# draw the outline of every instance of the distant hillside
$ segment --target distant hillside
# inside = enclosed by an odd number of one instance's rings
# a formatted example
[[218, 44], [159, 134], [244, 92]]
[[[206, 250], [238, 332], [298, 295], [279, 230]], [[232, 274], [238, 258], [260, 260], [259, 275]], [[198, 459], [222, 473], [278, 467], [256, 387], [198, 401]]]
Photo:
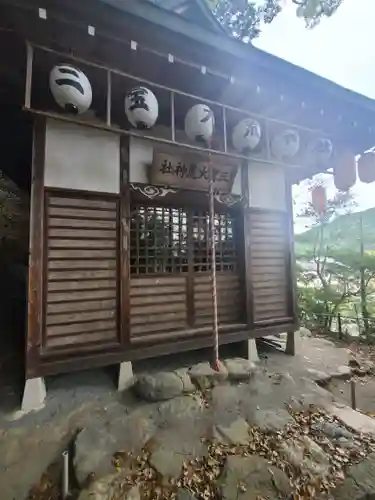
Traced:
[[[339, 216], [327, 225], [324, 231], [324, 237], [325, 241], [330, 247], [341, 248], [351, 248], [354, 250], [359, 244], [360, 235], [359, 214], [362, 213], [364, 241], [365, 250], [375, 250], [375, 207], [364, 211], [346, 215]], [[297, 255], [304, 253], [314, 247], [319, 233], [319, 228], [315, 227], [305, 232], [295, 236], [295, 250]]]

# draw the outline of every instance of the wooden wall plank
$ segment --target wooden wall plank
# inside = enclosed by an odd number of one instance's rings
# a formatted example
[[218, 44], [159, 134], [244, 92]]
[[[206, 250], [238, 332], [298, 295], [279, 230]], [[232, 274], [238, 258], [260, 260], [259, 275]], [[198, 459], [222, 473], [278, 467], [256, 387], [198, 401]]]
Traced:
[[[61, 348], [65, 345], [77, 344], [82, 348], [98, 341], [112, 345], [119, 341], [119, 317], [118, 254], [117, 250], [118, 234], [119, 200], [114, 198], [105, 199], [106, 195], [52, 190], [46, 189], [45, 216], [46, 236], [44, 265], [46, 282], [43, 347], [45, 351]], [[69, 209], [75, 213], [80, 212], [79, 218], [72, 219]], [[88, 215], [89, 229], [84, 228], [86, 221], [83, 214]], [[73, 228], [69, 225], [72, 220], [77, 224]]]
[[249, 210], [249, 232], [250, 236], [249, 251], [250, 270], [252, 278], [253, 310], [254, 325], [261, 323], [266, 326], [270, 322], [290, 316], [288, 300], [290, 277], [287, 265], [289, 247], [288, 243], [287, 222], [287, 213], [280, 211]]
[[30, 244], [28, 281], [28, 297], [27, 307], [28, 311], [27, 322], [26, 357], [26, 377], [30, 378], [38, 376], [39, 372], [40, 356], [40, 347], [42, 342], [43, 320], [43, 263], [44, 205], [44, 190], [43, 186], [45, 154], [45, 120], [41, 117], [37, 117], [34, 122], [33, 151], [31, 181], [30, 214], [30, 234], [29, 238]]

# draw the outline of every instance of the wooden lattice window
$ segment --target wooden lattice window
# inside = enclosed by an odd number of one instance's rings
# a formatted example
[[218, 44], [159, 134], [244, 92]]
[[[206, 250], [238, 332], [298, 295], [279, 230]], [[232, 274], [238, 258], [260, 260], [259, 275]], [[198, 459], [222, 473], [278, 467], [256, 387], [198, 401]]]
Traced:
[[178, 273], [187, 271], [188, 261], [187, 236], [187, 214], [185, 210], [181, 208], [160, 207], [140, 205], [135, 205], [132, 210], [131, 223], [131, 270], [132, 274]]
[[[131, 227], [131, 241], [130, 262], [132, 274], [144, 274], [167, 273], [173, 274], [187, 272], [189, 264], [189, 258], [195, 272], [208, 272], [211, 268], [211, 252], [208, 210], [187, 210], [182, 208], [149, 206], [138, 204], [132, 206]], [[235, 219], [228, 213], [215, 214], [216, 267], [218, 271], [235, 271], [238, 265], [235, 231]]]
[[[234, 219], [227, 213], [216, 214], [214, 219], [216, 252], [216, 267], [217, 271], [234, 271], [237, 267], [237, 254], [236, 250], [234, 228], [235, 226]], [[194, 272], [200, 272], [209, 271], [211, 268], [211, 242], [209, 215], [207, 211], [199, 210], [192, 213], [191, 221], [193, 230], [192, 234], [194, 254]]]

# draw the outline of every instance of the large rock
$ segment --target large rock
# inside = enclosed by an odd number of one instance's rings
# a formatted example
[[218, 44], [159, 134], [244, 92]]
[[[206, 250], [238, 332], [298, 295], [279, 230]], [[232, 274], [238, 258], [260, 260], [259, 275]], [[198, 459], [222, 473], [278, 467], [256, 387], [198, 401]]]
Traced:
[[224, 444], [228, 444], [233, 445], [239, 444], [244, 445], [248, 444], [252, 437], [249, 434], [249, 426], [245, 420], [240, 418], [231, 423], [229, 427], [225, 427], [221, 425], [216, 426], [214, 433], [214, 437], [220, 442]]
[[221, 364], [219, 372], [213, 369], [208, 362], [203, 362], [195, 365], [190, 368], [188, 372], [192, 381], [201, 389], [207, 389], [212, 387], [218, 383], [223, 381], [228, 377], [228, 373], [225, 366]]
[[192, 382], [188, 372], [188, 369], [184, 368], [181, 368], [174, 371], [174, 372], [181, 380], [183, 384], [183, 393], [186, 394], [194, 392], [196, 388]]
[[223, 473], [219, 481], [221, 496], [222, 500], [254, 500], [258, 498], [273, 500], [286, 499], [291, 493], [288, 477], [279, 469], [269, 464], [267, 460], [258, 456], [254, 455], [249, 457], [231, 456], [227, 458]]
[[255, 410], [252, 415], [249, 419], [250, 423], [259, 427], [261, 431], [266, 432], [276, 432], [282, 430], [286, 425], [294, 423], [294, 419], [286, 410], [282, 409], [278, 409], [274, 411], [264, 410]]
[[95, 420], [87, 427], [82, 430], [76, 438], [75, 443], [74, 467], [77, 480], [80, 485], [84, 484], [89, 476], [93, 476], [98, 479], [103, 476], [114, 472], [112, 461], [113, 454], [118, 451], [139, 451], [155, 432], [155, 424], [151, 414], [145, 410], [139, 409], [128, 415], [116, 418], [108, 422]]
[[78, 500], [111, 500], [115, 498], [120, 498], [123, 500], [140, 500], [140, 492], [138, 486], [128, 487], [126, 484], [123, 471], [122, 473], [111, 474], [103, 477], [98, 480], [93, 482], [88, 489], [83, 490], [79, 495]]
[[280, 451], [285, 460], [305, 474], [309, 474], [315, 477], [323, 477], [329, 472], [329, 458], [319, 445], [307, 436], [302, 436], [302, 437], [285, 441], [280, 446]]
[[349, 467], [346, 472], [346, 478], [341, 485], [340, 485], [334, 490], [333, 495], [335, 500], [375, 500], [375, 453], [373, 453], [360, 463]]
[[252, 362], [246, 359], [242, 358], [236, 358], [232, 359], [224, 360], [224, 364], [228, 373], [228, 379], [235, 381], [244, 381], [249, 379], [252, 374], [256, 369], [256, 365]]
[[158, 401], [169, 400], [182, 394], [184, 390], [184, 385], [180, 376], [172, 372], [161, 372], [153, 374], [139, 376], [135, 385], [135, 391], [139, 397], [147, 401]]
[[331, 374], [318, 370], [310, 368], [307, 371], [312, 380], [313, 380], [318, 383], [323, 384], [324, 384], [328, 383], [331, 379], [332, 378]]
[[240, 412], [239, 405], [241, 396], [241, 392], [237, 386], [225, 384], [214, 387], [211, 394], [210, 409], [212, 416], [213, 424], [218, 424], [227, 427], [238, 418]]

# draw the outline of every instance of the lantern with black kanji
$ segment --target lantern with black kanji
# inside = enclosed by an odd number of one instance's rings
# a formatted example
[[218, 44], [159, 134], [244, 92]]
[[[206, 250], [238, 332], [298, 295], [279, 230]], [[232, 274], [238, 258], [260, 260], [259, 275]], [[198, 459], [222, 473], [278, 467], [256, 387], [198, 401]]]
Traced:
[[324, 214], [326, 210], [327, 203], [326, 192], [325, 188], [321, 185], [316, 185], [311, 191], [311, 202], [313, 206], [315, 211], [320, 215]]
[[372, 151], [362, 154], [358, 161], [357, 167], [358, 171], [358, 176], [361, 182], [366, 183], [371, 183], [375, 181], [375, 152]]
[[125, 113], [130, 123], [135, 127], [139, 129], [149, 129], [153, 127], [158, 117], [158, 102], [153, 92], [148, 88], [139, 86], [132, 89], [125, 97]]
[[258, 146], [261, 139], [261, 127], [258, 121], [251, 118], [246, 118], [241, 121], [234, 127], [232, 137], [232, 142], [235, 149], [239, 152], [244, 154], [248, 154]]
[[215, 123], [213, 111], [205, 104], [196, 104], [187, 112], [185, 119], [185, 133], [191, 140], [207, 144], [209, 144], [212, 138]]
[[348, 191], [356, 182], [356, 162], [355, 155], [350, 152], [342, 152], [336, 159], [333, 166], [334, 182], [336, 188], [341, 191]]
[[92, 100], [92, 90], [90, 82], [84, 73], [79, 69], [68, 64], [61, 64], [56, 66], [50, 71], [49, 81], [50, 89], [53, 96], [58, 105], [70, 113], [77, 114], [81, 114], [85, 112], [90, 108]]
[[332, 158], [333, 154], [333, 145], [331, 140], [327, 138], [318, 138], [313, 141], [309, 144], [308, 151], [309, 155], [311, 158], [314, 164], [318, 165], [323, 166], [327, 165]]
[[287, 129], [282, 132], [276, 135], [272, 138], [271, 145], [271, 150], [274, 157], [280, 160], [286, 160], [290, 159], [295, 156], [298, 152], [300, 147], [300, 137], [297, 131], [292, 129]]

